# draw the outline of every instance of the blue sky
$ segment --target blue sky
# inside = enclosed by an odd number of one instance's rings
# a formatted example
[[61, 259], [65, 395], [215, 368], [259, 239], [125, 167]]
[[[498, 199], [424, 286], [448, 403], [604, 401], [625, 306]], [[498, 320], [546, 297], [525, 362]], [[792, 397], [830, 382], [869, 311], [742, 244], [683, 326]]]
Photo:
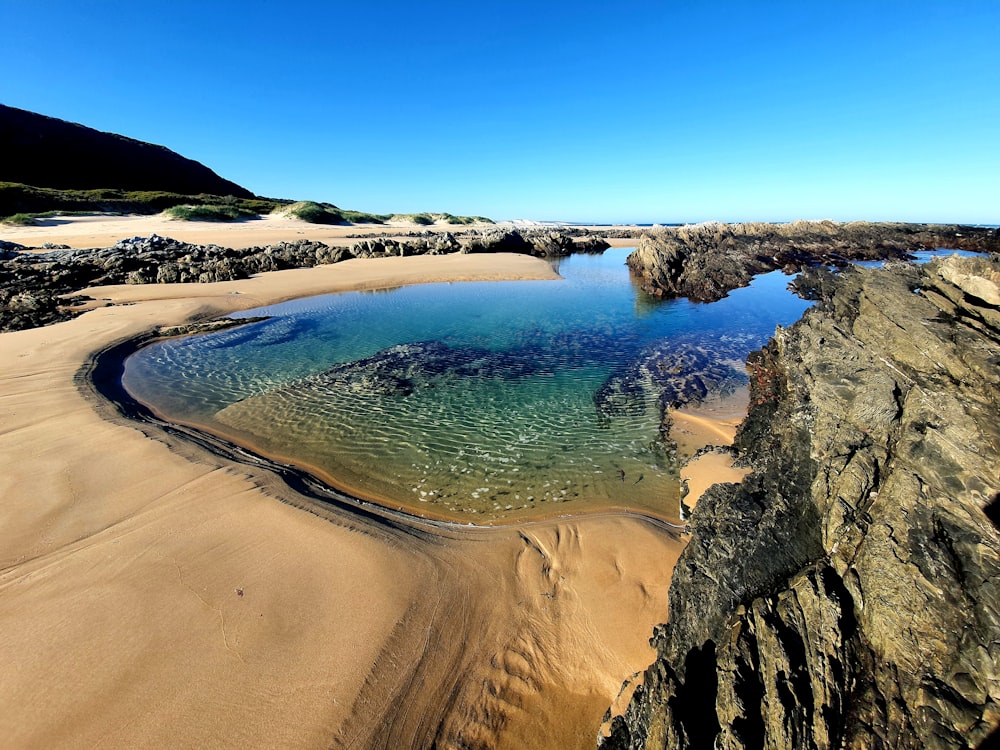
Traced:
[[262, 195], [328, 201], [344, 207], [379, 212], [430, 210], [508, 218], [627, 222], [819, 218], [999, 223], [1000, 211], [1000, 0], [929, 2], [485, 2], [212, 2], [0, 0], [4, 47], [0, 62], [0, 102], [167, 146]]

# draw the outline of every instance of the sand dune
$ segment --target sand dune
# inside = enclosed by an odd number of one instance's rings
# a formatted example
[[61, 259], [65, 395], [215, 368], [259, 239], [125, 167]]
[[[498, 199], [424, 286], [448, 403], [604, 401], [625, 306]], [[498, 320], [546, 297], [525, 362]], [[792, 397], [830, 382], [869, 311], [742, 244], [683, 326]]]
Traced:
[[548, 264], [527, 257], [473, 255], [358, 261], [213, 285], [107, 287], [90, 292], [108, 305], [52, 327], [0, 335], [0, 663], [0, 733], [7, 747], [416, 747], [480, 742], [487, 747], [592, 747], [600, 719], [625, 677], [646, 666], [653, 654], [647, 643], [653, 624], [665, 618], [668, 577], [682, 545], [668, 529], [631, 516], [588, 516], [499, 529], [459, 529], [437, 534], [312, 505], [266, 471], [228, 462], [152, 427], [137, 428], [94, 398], [77, 373], [96, 351], [149, 328], [320, 292], [431, 280], [552, 276]]

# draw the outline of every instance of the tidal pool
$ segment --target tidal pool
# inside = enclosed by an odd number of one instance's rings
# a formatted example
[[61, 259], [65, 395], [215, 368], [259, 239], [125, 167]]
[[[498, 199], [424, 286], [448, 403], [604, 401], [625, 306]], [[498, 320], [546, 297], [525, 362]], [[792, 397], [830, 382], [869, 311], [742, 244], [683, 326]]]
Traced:
[[201, 426], [277, 459], [297, 464], [351, 494], [415, 512], [466, 522], [487, 523], [525, 515], [577, 512], [607, 507], [627, 508], [678, 519], [678, 463], [660, 438], [662, 409], [670, 404], [719, 396], [745, 384], [744, 357], [764, 344], [777, 326], [792, 324], [810, 304], [787, 291], [788, 276], [773, 272], [713, 304], [654, 300], [636, 288], [624, 263], [629, 249], [611, 249], [600, 255], [576, 255], [554, 262], [562, 280], [426, 284], [378, 292], [345, 293], [307, 298], [243, 313], [243, 317], [270, 316], [265, 320], [218, 332], [162, 341], [144, 348], [127, 360], [123, 384], [130, 393], [170, 420]]

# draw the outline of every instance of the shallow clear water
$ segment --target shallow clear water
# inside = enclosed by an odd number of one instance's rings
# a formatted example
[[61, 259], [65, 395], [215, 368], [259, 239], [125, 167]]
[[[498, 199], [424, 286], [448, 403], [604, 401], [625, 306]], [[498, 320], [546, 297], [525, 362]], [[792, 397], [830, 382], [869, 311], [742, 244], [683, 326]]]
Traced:
[[777, 324], [791, 325], [810, 304], [786, 291], [789, 278], [777, 272], [758, 277], [753, 284], [714, 304], [654, 300], [637, 290], [624, 263], [628, 249], [612, 249], [600, 256], [574, 255], [557, 263], [562, 280], [433, 284], [391, 290], [312, 297], [243, 313], [271, 318], [224, 331], [155, 343], [127, 360], [125, 388], [169, 419], [199, 424], [253, 446], [261, 452], [307, 466], [345, 490], [413, 510], [478, 522], [533, 512], [571, 512], [609, 505], [648, 510], [672, 519], [678, 512], [677, 464], [659, 438], [662, 391], [669, 401], [697, 400], [736, 388], [746, 381], [742, 363], [748, 353], [764, 344]]

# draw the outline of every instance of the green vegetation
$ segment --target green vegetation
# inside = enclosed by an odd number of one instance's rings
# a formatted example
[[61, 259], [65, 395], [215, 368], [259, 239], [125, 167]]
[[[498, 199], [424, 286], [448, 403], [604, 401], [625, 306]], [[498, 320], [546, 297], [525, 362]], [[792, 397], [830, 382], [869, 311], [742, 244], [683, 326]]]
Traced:
[[190, 221], [233, 221], [241, 219], [259, 217], [256, 212], [246, 210], [234, 205], [181, 205], [168, 208], [164, 213], [174, 219]]
[[348, 223], [339, 209], [331, 204], [322, 204], [310, 201], [302, 201], [277, 209], [281, 213], [310, 223], [339, 225]]
[[423, 226], [429, 226], [438, 223], [444, 223], [457, 226], [462, 225], [469, 225], [477, 223], [486, 223], [490, 224], [494, 223], [491, 219], [480, 216], [456, 216], [449, 213], [433, 213], [424, 212], [412, 214], [398, 214], [392, 215], [391, 220], [401, 222], [408, 221]]
[[390, 217], [390, 215], [381, 215], [355, 211], [351, 210], [343, 210], [342, 213], [346, 221], [353, 224], [384, 224]]
[[0, 181], [0, 217], [10, 217], [21, 214], [35, 218], [59, 214], [77, 215], [89, 213], [118, 213], [155, 214], [175, 206], [186, 205], [190, 206], [201, 205], [231, 206], [243, 212], [254, 214], [268, 213], [277, 207], [291, 201], [270, 199], [239, 199], [228, 196], [216, 196], [204, 194], [191, 196], [159, 191], [129, 191], [113, 189], [69, 190], [36, 187], [22, 184]]
[[494, 222], [489, 218], [481, 216], [456, 216], [447, 213], [438, 215], [440, 221], [454, 225], [469, 225], [479, 223], [493, 224]]
[[357, 224], [361, 223], [374, 224], [382, 224], [388, 216], [371, 214], [362, 212], [341, 209], [332, 204], [307, 201], [302, 201], [279, 207], [277, 211], [294, 217], [310, 223], [321, 224]]
[[21, 226], [32, 226], [36, 224], [36, 215], [28, 213], [17, 213], [2, 219], [2, 223], [10, 225]]
[[36, 219], [43, 218], [50, 218], [58, 216], [89, 216], [98, 215], [103, 212], [87, 211], [49, 211], [30, 213], [19, 213], [0, 219], [0, 223], [19, 226], [32, 226], [37, 224]]
[[154, 214], [166, 211], [175, 218], [189, 220], [230, 221], [279, 211], [311, 223], [322, 224], [382, 224], [390, 220], [411, 222], [425, 227], [439, 222], [457, 226], [479, 223], [493, 223], [490, 219], [479, 216], [455, 216], [448, 213], [376, 214], [343, 209], [329, 203], [264, 198], [242, 199], [230, 196], [188, 195], [159, 191], [129, 191], [114, 189], [68, 190], [36, 187], [18, 183], [0, 181], [0, 222], [25, 226], [33, 225], [35, 219], [61, 215], [118, 214]]

